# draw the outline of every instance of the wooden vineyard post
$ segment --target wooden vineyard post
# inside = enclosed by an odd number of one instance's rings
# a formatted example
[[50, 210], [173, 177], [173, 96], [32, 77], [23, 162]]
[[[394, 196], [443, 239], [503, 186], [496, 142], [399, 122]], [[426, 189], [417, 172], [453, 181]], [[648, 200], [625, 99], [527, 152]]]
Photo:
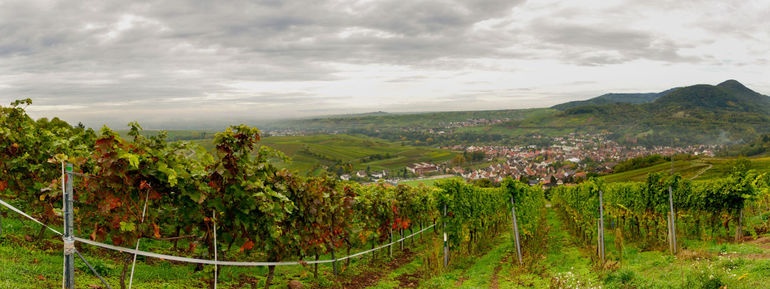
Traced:
[[64, 260], [63, 287], [66, 289], [75, 289], [74, 278], [74, 255], [75, 249], [73, 231], [74, 224], [73, 211], [73, 180], [71, 172], [73, 171], [73, 165], [68, 163], [66, 166], [66, 171], [63, 175], [65, 186], [63, 198], [64, 231], [63, 242]]
[[446, 221], [445, 219], [447, 215], [447, 207], [445, 203], [444, 207], [444, 211], [443, 230], [444, 250], [444, 266], [445, 268], [448, 264], [448, 240], [446, 232]]
[[604, 233], [603, 210], [603, 195], [602, 190], [599, 190], [599, 213], [600, 211], [598, 239], [599, 243], [599, 252], [603, 265], [605, 262], [605, 256], [604, 237]]
[[511, 197], [512, 211], [513, 233], [514, 233], [516, 249], [517, 251], [518, 261], [520, 266], [523, 265], [522, 255], [521, 252], [519, 236], [517, 220], [515, 209], [515, 205], [513, 197]]
[[676, 254], [677, 250], [676, 234], [675, 217], [675, 213], [673, 205], [672, 189], [670, 185], [668, 188], [669, 194], [669, 203], [670, 207], [669, 220], [670, 245], [672, 254]]

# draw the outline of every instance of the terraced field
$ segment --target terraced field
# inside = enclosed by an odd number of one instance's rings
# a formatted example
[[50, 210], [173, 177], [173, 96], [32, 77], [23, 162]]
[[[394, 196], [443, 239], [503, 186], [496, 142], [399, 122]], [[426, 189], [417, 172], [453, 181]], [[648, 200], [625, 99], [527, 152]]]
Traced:
[[[278, 166], [317, 173], [322, 166], [330, 166], [338, 162], [348, 163], [352, 164], [354, 170], [363, 170], [368, 168], [373, 171], [387, 169], [392, 171], [402, 169], [407, 165], [417, 162], [431, 162], [435, 163], [448, 161], [459, 153], [435, 148], [402, 145], [371, 137], [355, 135], [312, 135], [310, 136], [275, 137], [264, 138], [261, 144], [277, 149], [291, 158], [291, 162], [281, 162]], [[379, 155], [381, 159], [371, 157]]]
[[[723, 177], [729, 173], [731, 168], [730, 162], [736, 160], [733, 158], [705, 158], [703, 159], [675, 161], [673, 167], [673, 172], [681, 174], [684, 178], [692, 178], [698, 180], [703, 180]], [[644, 181], [649, 173], [662, 172], [669, 173], [672, 168], [671, 163], [668, 162], [645, 168], [638, 169], [604, 176], [603, 179], [608, 182], [640, 181]], [[770, 169], [770, 157], [758, 157], [754, 158], [749, 158], [752, 164], [751, 169], [762, 170], [766, 171]]]

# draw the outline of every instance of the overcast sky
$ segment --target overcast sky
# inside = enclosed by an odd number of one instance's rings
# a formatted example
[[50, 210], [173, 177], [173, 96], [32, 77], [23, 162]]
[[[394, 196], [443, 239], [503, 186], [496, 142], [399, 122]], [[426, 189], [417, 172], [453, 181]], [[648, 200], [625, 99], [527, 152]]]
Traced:
[[770, 1], [607, 0], [589, 1], [458, 0], [262, 1], [71, 1], [0, 0], [0, 105], [7, 105], [14, 99], [31, 97], [34, 105], [28, 108], [33, 117], [54, 116], [96, 127], [106, 124], [122, 128], [130, 120], [138, 120], [147, 127], [166, 128], [215, 120], [221, 122], [377, 111], [400, 112], [544, 107], [571, 100], [585, 99], [609, 92], [657, 92], [673, 87], [702, 83], [714, 84], [734, 78], [760, 93], [770, 94]]

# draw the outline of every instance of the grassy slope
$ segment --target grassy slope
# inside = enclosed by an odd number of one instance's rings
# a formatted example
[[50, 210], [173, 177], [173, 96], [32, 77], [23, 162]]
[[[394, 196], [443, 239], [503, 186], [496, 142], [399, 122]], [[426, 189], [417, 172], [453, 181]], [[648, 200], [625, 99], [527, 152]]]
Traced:
[[287, 128], [316, 129], [335, 130], [356, 128], [361, 129], [398, 129], [407, 127], [414, 128], [420, 128], [441, 127], [447, 125], [451, 122], [459, 122], [474, 119], [523, 119], [555, 112], [558, 110], [547, 108], [535, 108], [533, 109], [501, 110], [477, 111], [424, 112], [424, 113], [401, 114], [367, 115], [334, 116], [279, 122], [269, 125], [270, 128]]
[[[603, 179], [608, 182], [644, 181], [646, 180], [649, 173], [659, 172], [663, 172], [667, 173], [671, 171], [671, 162], [666, 162], [661, 164], [639, 169], [604, 176]], [[689, 178], [694, 176], [702, 170], [708, 167], [708, 163], [697, 161], [675, 161], [674, 164], [673, 172], [681, 174], [684, 178]]]
[[[279, 164], [285, 167], [302, 171], [310, 171], [315, 169], [320, 165], [332, 165], [337, 160], [352, 163], [355, 170], [364, 170], [367, 166], [374, 170], [391, 169], [389, 170], [402, 169], [407, 165], [416, 162], [441, 162], [449, 160], [455, 156], [456, 152], [427, 147], [404, 146], [379, 139], [363, 136], [339, 135], [312, 135], [310, 136], [280, 137], [267, 137], [262, 140], [261, 144], [280, 150], [293, 159], [291, 163]], [[376, 154], [385, 155], [387, 152], [392, 158], [364, 162], [363, 158]]]
[[[694, 160], [678, 161], [674, 161], [674, 173], [680, 173], [683, 177], [690, 178], [697, 176], [696, 180], [705, 180], [724, 177], [729, 174], [731, 166], [730, 162], [734, 161], [736, 158], [707, 158]], [[660, 172], [667, 173], [671, 171], [671, 162], [664, 163], [645, 168], [638, 169], [609, 175], [602, 177], [605, 181], [610, 182], [639, 181], [645, 181], [649, 173]], [[752, 164], [751, 168], [762, 171], [770, 170], [770, 157], [761, 157], [749, 158]]]

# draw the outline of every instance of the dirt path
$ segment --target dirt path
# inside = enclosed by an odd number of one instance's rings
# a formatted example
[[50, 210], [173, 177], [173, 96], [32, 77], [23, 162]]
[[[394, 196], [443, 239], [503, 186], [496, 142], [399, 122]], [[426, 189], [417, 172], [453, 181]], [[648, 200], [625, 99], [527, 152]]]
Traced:
[[[497, 289], [499, 288], [499, 284], [498, 275], [502, 268], [502, 266], [501, 265], [497, 265], [499, 266], [495, 267], [492, 277], [492, 279], [490, 282], [490, 286], [489, 288], [493, 289]], [[503, 263], [505, 260], [504, 258]]]
[[708, 170], [712, 168], [714, 166], [711, 164], [709, 164], [709, 166], [700, 171], [692, 177], [689, 179], [693, 180], [695, 179], [704, 173]]
[[366, 270], [352, 277], [343, 283], [342, 287], [346, 289], [355, 289], [366, 288], [377, 284], [380, 279], [388, 273], [401, 267], [406, 264], [410, 263], [414, 259], [415, 253], [406, 248], [405, 248], [403, 253], [399, 254], [391, 261], [376, 267], [370, 267]]

